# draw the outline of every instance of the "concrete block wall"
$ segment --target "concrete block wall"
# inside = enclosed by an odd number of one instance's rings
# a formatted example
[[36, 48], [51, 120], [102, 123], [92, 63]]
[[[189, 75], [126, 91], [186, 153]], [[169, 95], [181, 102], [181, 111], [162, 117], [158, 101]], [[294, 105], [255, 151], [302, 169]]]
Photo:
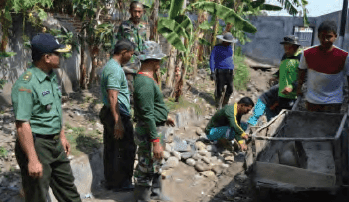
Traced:
[[[257, 33], [253, 34], [247, 34], [252, 41], [243, 45], [237, 44], [242, 47], [242, 52], [246, 55], [258, 61], [259, 62], [278, 66], [284, 52], [283, 48], [280, 44], [284, 36], [294, 34], [293, 30], [295, 26], [303, 26], [303, 18], [301, 17], [268, 16], [260, 16], [256, 17], [250, 17], [250, 20], [253, 25], [257, 27]], [[316, 17], [309, 17], [310, 27], [314, 28], [313, 45], [319, 45], [318, 34], [317, 30], [321, 23], [326, 20], [331, 20], [336, 22], [338, 27], [338, 35], [339, 33], [341, 17], [341, 11], [337, 11], [332, 13]], [[349, 51], [349, 16], [347, 20], [346, 30], [344, 40], [344, 50]], [[335, 43], [336, 46], [339, 46], [339, 39]]]

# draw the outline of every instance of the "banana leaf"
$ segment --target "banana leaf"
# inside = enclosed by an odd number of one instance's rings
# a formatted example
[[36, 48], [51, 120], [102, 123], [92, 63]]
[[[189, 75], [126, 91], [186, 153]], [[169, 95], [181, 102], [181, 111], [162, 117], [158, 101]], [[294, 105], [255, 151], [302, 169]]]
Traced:
[[216, 14], [219, 18], [223, 19], [226, 23], [233, 23], [235, 27], [249, 33], [253, 33], [257, 32], [257, 30], [255, 26], [254, 26], [249, 22], [238, 15], [236, 14], [234, 10], [219, 4], [212, 2], [198, 2], [191, 5], [191, 6], [196, 8], [197, 9], [201, 9], [206, 11], [212, 14]]
[[251, 6], [254, 8], [256, 8], [264, 4], [265, 2], [265, 0], [256, 0], [258, 1], [251, 2]]
[[213, 24], [214, 26], [214, 22], [212, 19], [211, 22], [205, 21], [201, 24], [199, 26], [200, 29], [207, 30], [212, 29]]
[[279, 11], [283, 9], [284, 8], [277, 6], [268, 4], [264, 4], [260, 6], [261, 11], [262, 10], [269, 11]]
[[173, 19], [185, 30], [188, 37], [186, 38], [191, 39], [192, 39], [193, 35], [193, 26], [192, 22], [188, 16], [184, 15], [181, 15], [177, 16]]
[[183, 6], [184, 0], [171, 0], [171, 4], [169, 12], [169, 17], [170, 19], [174, 19], [176, 17], [180, 15], [183, 9]]
[[211, 46], [211, 43], [206, 40], [202, 38], [199, 39], [199, 44], [209, 46]]
[[[293, 5], [290, 0], [278, 0], [282, 5], [285, 10], [287, 10], [287, 12], [291, 15], [295, 15], [299, 12], [298, 11], [294, 5], [299, 6], [300, 6], [300, 4], [298, 0], [293, 0]], [[304, 0], [302, 0], [303, 3]]]
[[186, 31], [179, 23], [172, 19], [164, 18], [160, 18], [158, 22], [158, 30], [161, 31], [162, 31], [163, 28], [167, 28], [167, 29], [172, 31], [176, 33], [177, 33], [177, 35], [181, 37], [182, 36], [186, 38], [190, 38], [189, 37]]
[[150, 8], [151, 8], [154, 2], [154, 0], [137, 0], [145, 6], [145, 7]]
[[158, 32], [164, 36], [170, 44], [176, 48], [177, 50], [185, 52], [186, 51], [186, 47], [185, 46], [182, 42], [181, 37], [174, 32], [170, 30], [166, 31], [165, 30], [167, 29], [158, 29]]

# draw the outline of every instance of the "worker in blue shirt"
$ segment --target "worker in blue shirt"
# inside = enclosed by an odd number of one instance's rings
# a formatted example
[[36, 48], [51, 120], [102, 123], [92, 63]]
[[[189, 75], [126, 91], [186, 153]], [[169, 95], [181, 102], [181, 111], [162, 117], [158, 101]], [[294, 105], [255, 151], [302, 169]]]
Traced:
[[211, 53], [210, 60], [211, 77], [210, 75], [211, 80], [215, 80], [216, 83], [215, 96], [216, 107], [218, 108], [219, 106], [223, 90], [225, 85], [227, 85], [227, 87], [223, 101], [222, 106], [223, 107], [228, 104], [230, 96], [233, 92], [234, 65], [233, 60], [233, 50], [231, 44], [238, 42], [229, 31], [223, 35], [218, 35], [217, 38], [221, 40], [222, 43], [215, 45]]

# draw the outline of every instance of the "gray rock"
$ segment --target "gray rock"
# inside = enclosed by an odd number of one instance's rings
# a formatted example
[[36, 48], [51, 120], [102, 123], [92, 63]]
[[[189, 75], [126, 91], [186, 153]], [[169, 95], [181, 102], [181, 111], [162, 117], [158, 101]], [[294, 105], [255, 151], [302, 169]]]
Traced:
[[222, 164], [221, 166], [224, 168], [229, 168], [229, 165], [227, 164]]
[[172, 151], [171, 154], [177, 158], [179, 160], [181, 160], [181, 154], [180, 153], [176, 151]]
[[230, 161], [234, 162], [234, 156], [228, 156], [226, 157], [225, 158], [226, 163], [227, 162]]
[[175, 117], [176, 116], [175, 120], [176, 122], [176, 127], [180, 128], [184, 126], [184, 122], [183, 124], [184, 120], [183, 122], [183, 117], [181, 113], [176, 113]]
[[196, 162], [194, 159], [190, 158], [186, 160], [186, 164], [190, 166], [195, 166]]
[[234, 177], [236, 181], [240, 182], [241, 183], [245, 183], [248, 179], [248, 177], [244, 174], [241, 174], [237, 175]]
[[212, 180], [215, 180], [216, 178], [216, 176], [214, 172], [212, 171], [205, 171], [201, 173], [202, 175]]
[[206, 148], [207, 151], [213, 152], [217, 152], [217, 147], [214, 145], [208, 145]]
[[167, 151], [163, 151], [164, 159], [168, 160], [167, 159], [172, 155]]
[[207, 156], [208, 153], [210, 153], [206, 150], [201, 150], [197, 152], [202, 156]]
[[191, 157], [196, 160], [202, 159], [202, 156], [197, 153], [196, 153]]
[[170, 127], [163, 127], [163, 129], [161, 131], [162, 136], [163, 134], [164, 140], [166, 143], [170, 143], [173, 142], [174, 128]]
[[165, 151], [171, 152], [172, 151], [172, 147], [168, 144], [166, 144], [165, 147]]
[[192, 157], [194, 154], [194, 152], [183, 152], [185, 153], [181, 153], [181, 158], [185, 160]]
[[181, 152], [186, 152], [191, 151], [191, 147], [190, 146], [185, 140], [181, 140], [180, 138], [175, 137], [174, 140], [174, 148], [172, 148], [176, 151]]
[[195, 169], [199, 172], [202, 172], [210, 170], [210, 166], [206, 164], [201, 162], [197, 162], [195, 165]]
[[200, 136], [201, 136], [202, 133], [204, 133], [203, 129], [199, 127], [196, 129], [196, 134]]
[[204, 156], [202, 159], [205, 163], [210, 164], [211, 161], [210, 160], [208, 157]]
[[166, 170], [167, 169], [173, 168], [178, 166], [179, 162], [179, 160], [175, 157], [171, 156], [173, 157], [169, 157], [165, 164], [161, 167]]
[[223, 171], [223, 167], [221, 166], [216, 165], [216, 167], [215, 165], [212, 169], [213, 171], [216, 175], [220, 175]]

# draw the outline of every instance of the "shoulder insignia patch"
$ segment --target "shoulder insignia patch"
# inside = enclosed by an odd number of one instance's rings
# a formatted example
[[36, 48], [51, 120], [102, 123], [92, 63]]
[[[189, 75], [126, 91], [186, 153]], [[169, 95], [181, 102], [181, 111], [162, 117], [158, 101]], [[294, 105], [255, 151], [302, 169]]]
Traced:
[[29, 71], [27, 71], [24, 76], [23, 79], [23, 81], [30, 81], [32, 77], [32, 73]]
[[20, 86], [19, 91], [24, 92], [31, 93], [33, 92], [29, 89], [22, 87], [21, 88]]

